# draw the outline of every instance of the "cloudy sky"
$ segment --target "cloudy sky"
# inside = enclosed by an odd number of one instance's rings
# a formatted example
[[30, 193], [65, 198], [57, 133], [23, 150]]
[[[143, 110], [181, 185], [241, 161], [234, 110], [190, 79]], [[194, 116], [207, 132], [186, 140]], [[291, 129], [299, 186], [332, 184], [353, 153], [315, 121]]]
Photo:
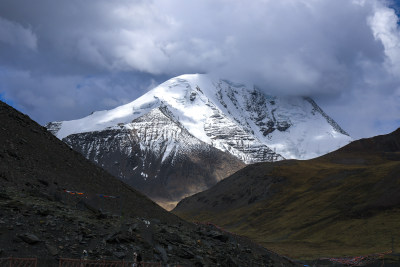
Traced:
[[400, 127], [400, 31], [398, 22], [399, 4], [396, 0], [206, 0], [197, 1], [177, 0], [96, 0], [91, 1], [71, 0], [65, 1], [43, 0], [1, 0], [0, 5], [0, 98], [28, 115], [41, 124], [56, 120], [70, 120], [85, 116], [96, 110], [109, 109], [133, 100], [151, 88], [171, 77], [187, 73], [206, 73], [239, 82], [253, 83], [270, 94], [285, 95], [303, 95], [313, 97], [321, 107], [355, 138], [387, 133]]

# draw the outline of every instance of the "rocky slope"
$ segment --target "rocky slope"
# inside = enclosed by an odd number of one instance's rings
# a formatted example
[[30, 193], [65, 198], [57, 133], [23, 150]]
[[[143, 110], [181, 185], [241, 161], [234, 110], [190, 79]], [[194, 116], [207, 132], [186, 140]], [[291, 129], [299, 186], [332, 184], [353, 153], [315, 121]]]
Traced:
[[[319, 158], [305, 161], [289, 160], [271, 163], [259, 163], [248, 166], [209, 189], [181, 201], [173, 211], [187, 220], [211, 221], [238, 233], [245, 235], [281, 253], [298, 258], [314, 258], [325, 256], [361, 255], [392, 250], [392, 240], [399, 240], [400, 205], [400, 186], [399, 182], [400, 162], [400, 128], [391, 134], [355, 141], [344, 147]], [[395, 242], [393, 250], [398, 251], [399, 247]]]
[[107, 216], [103, 214], [80, 209], [68, 205], [62, 201], [50, 201], [39, 196], [19, 192], [9, 189], [1, 191], [0, 204], [1, 209], [0, 230], [0, 258], [12, 257], [38, 257], [40, 267], [59, 266], [58, 257], [77, 259], [81, 258], [83, 249], [87, 249], [90, 260], [119, 260], [132, 261], [134, 252], [141, 253], [145, 262], [158, 262], [188, 266], [246, 266], [250, 264], [254, 266], [273, 266], [280, 263], [286, 266], [297, 266], [294, 262], [265, 249], [246, 239], [223, 231], [211, 225], [190, 225], [179, 223], [166, 223], [154, 218]]
[[307, 159], [327, 153], [348, 143], [351, 139], [345, 131], [336, 123], [310, 98], [287, 98], [267, 96], [254, 86], [238, 84], [222, 80], [212, 80], [206, 75], [182, 75], [165, 82], [131, 103], [106, 111], [100, 111], [78, 120], [49, 123], [46, 127], [54, 134], [86, 157], [146, 194], [159, 203], [178, 201], [183, 197], [205, 189], [250, 163], [267, 161], [271, 162], [289, 158]]
[[141, 251], [146, 261], [152, 261], [189, 266], [243, 266], [253, 263], [257, 266], [280, 265], [290, 266], [295, 265], [290, 260], [279, 256], [247, 240], [211, 226], [190, 224], [167, 212], [143, 195], [97, 166], [56, 138], [45, 129], [4, 103], [0, 102], [0, 143], [0, 257], [39, 257], [39, 266], [58, 266], [57, 257], [79, 258], [83, 249], [88, 249], [90, 259], [131, 259], [133, 251]]

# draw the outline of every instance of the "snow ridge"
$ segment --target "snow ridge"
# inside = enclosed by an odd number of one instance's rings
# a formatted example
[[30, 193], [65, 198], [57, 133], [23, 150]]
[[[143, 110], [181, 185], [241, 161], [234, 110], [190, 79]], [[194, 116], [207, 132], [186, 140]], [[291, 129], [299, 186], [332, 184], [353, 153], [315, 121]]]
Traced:
[[342, 129], [334, 120], [330, 117], [316, 104], [314, 100], [309, 97], [304, 97], [304, 99], [310, 103], [314, 108], [314, 110], [320, 113], [328, 122], [335, 130], [345, 135], [350, 136], [347, 132]]

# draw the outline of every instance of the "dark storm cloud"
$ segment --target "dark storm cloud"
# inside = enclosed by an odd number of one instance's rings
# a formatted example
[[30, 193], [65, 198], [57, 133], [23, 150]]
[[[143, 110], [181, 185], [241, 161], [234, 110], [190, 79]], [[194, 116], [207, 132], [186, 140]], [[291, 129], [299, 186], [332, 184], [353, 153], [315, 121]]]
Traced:
[[253, 83], [273, 94], [314, 96], [333, 117], [356, 137], [372, 135], [394, 128], [399, 118], [399, 81], [397, 77], [400, 72], [399, 33], [397, 26], [397, 14], [389, 6], [396, 6], [393, 1], [351, 0], [322, 1], [318, 0], [283, 0], [234, 1], [220, 0], [189, 1], [179, 0], [135, 1], [122, 0], [114, 1], [101, 1], [3, 0], [0, 5], [0, 93], [41, 123], [51, 120], [73, 119], [86, 115], [91, 111], [113, 107], [132, 100], [140, 95], [153, 83], [160, 82], [169, 77], [185, 73], [206, 72], [218, 77]]

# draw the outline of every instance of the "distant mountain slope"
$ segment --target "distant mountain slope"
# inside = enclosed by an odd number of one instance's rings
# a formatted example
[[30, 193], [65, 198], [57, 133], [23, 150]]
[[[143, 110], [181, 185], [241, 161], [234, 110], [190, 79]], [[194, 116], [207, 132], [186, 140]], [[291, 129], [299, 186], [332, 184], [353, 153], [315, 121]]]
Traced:
[[[0, 257], [39, 257], [38, 267], [59, 266], [57, 258], [80, 258], [84, 248], [89, 252], [89, 259], [132, 260], [134, 251], [141, 253], [145, 262], [161, 262], [165, 265], [199, 266], [203, 264], [207, 266], [243, 266], [251, 262], [259, 266], [273, 265], [296, 266], [293, 262], [238, 236], [233, 236], [210, 225], [193, 225], [166, 211], [143, 195], [83, 157], [80, 153], [74, 151], [42, 127], [26, 116], [0, 101]], [[8, 261], [1, 261], [2, 266], [9, 266]]]
[[[310, 258], [332, 255], [357, 255], [390, 250], [392, 237], [396, 240], [400, 240], [400, 182], [400, 128], [391, 134], [355, 141], [344, 147], [319, 158], [305, 161], [290, 160], [271, 163], [259, 163], [248, 166], [220, 182], [208, 190], [192, 196], [181, 201], [173, 212], [188, 220], [209, 221], [216, 223], [232, 231], [246, 235], [275, 250], [293, 257]], [[400, 249], [399, 245], [395, 243], [395, 250]]]

